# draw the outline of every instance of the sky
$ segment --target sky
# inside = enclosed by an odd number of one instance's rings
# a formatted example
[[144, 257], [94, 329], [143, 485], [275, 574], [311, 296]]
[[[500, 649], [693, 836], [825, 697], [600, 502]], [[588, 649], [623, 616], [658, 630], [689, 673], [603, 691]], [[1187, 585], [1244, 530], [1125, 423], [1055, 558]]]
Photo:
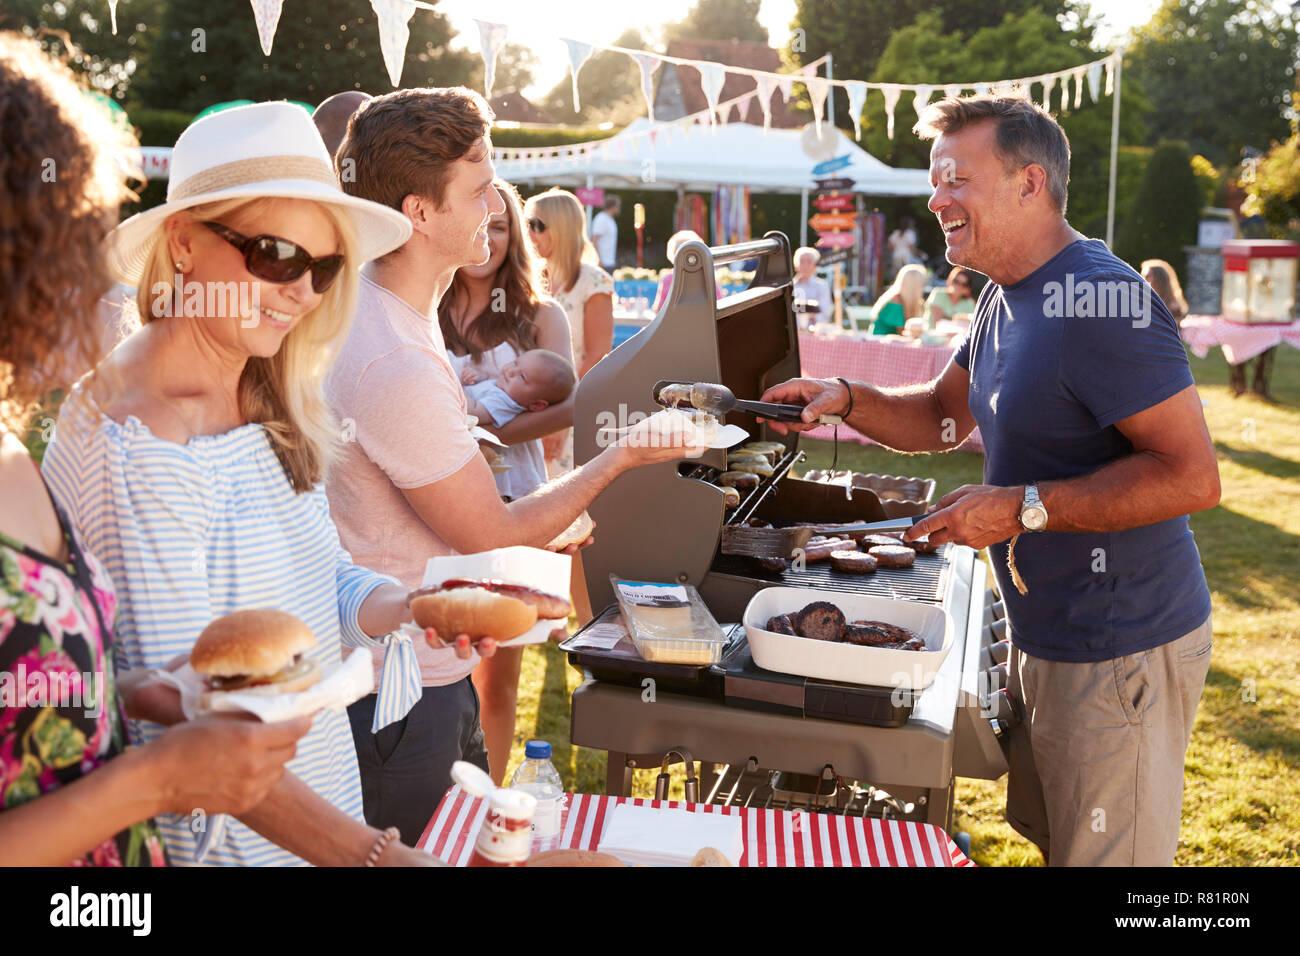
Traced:
[[[612, 43], [626, 28], [637, 27], [652, 35], [662, 23], [683, 19], [696, 0], [655, 0], [654, 4], [621, 3], [616, 0], [562, 0], [542, 3], [537, 0], [443, 0], [437, 5], [459, 34], [453, 45], [478, 50], [478, 32], [474, 19], [505, 23], [509, 28], [508, 42], [521, 42], [541, 60], [534, 86], [524, 91], [530, 97], [544, 94], [568, 74], [568, 60], [561, 37], [600, 43]], [[1103, 20], [1098, 39], [1105, 43], [1146, 22], [1159, 5], [1159, 0], [1092, 0], [1093, 11]], [[773, 47], [783, 46], [789, 37], [789, 25], [796, 8], [795, 0], [763, 0], [758, 20], [768, 30]]]

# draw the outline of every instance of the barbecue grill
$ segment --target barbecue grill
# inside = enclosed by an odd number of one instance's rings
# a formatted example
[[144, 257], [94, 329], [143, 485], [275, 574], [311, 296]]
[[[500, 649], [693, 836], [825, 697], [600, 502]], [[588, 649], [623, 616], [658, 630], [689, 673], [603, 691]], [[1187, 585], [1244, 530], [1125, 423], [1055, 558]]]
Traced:
[[[796, 563], [779, 572], [764, 572], [749, 558], [721, 554], [722, 528], [757, 518], [776, 524], [884, 520], [885, 508], [873, 491], [791, 477], [790, 472], [803, 458], [797, 434], [779, 436], [741, 412], [725, 419], [749, 431], [751, 440], [779, 441], [785, 448], [772, 471], [729, 512], [713, 479], [726, 468], [726, 449], [708, 450], [701, 459], [641, 467], [619, 477], [588, 509], [597, 526], [596, 542], [582, 553], [591, 606], [606, 609], [563, 646], [586, 677], [572, 697], [572, 742], [609, 752], [606, 792], [626, 796], [634, 768], [663, 767], [669, 753], [693, 769], [696, 757], [703, 761], [697, 794], [710, 802], [896, 817], [950, 826], [954, 775], [995, 779], [1007, 770], [998, 734], [1015, 718], [1004, 691], [990, 702], [987, 673], [999, 608], [986, 594], [986, 569], [969, 548], [948, 545], [903, 569], [860, 575], [836, 571], [827, 563]], [[770, 232], [763, 240], [711, 249], [699, 241], [684, 243], [677, 252], [670, 298], [649, 325], [603, 359], [580, 382], [575, 400], [575, 458], [582, 463], [598, 454], [597, 429], [626, 425], [658, 410], [653, 385], [663, 380], [722, 383], [739, 398], [758, 398], [769, 386], [800, 374], [789, 243], [783, 234]], [[956, 639], [934, 682], [918, 694], [777, 674], [755, 667], [739, 622], [753, 594], [772, 585], [867, 594], [942, 606], [954, 620]], [[618, 635], [610, 577], [694, 585], [730, 638], [722, 661], [706, 667], [643, 662], [626, 641], [613, 648], [592, 646], [591, 635]], [[757, 257], [756, 275], [746, 291], [715, 300], [714, 266]]]

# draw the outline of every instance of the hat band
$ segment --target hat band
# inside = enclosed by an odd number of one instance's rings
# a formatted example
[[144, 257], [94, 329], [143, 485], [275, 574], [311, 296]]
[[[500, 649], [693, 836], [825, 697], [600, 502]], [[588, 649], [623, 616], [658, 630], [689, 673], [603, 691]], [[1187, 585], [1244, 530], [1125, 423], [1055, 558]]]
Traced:
[[257, 183], [288, 179], [309, 179], [338, 188], [338, 182], [331, 167], [315, 158], [292, 155], [281, 155], [246, 159], [221, 164], [196, 173], [179, 183], [169, 192], [168, 201], [184, 200], [194, 196]]

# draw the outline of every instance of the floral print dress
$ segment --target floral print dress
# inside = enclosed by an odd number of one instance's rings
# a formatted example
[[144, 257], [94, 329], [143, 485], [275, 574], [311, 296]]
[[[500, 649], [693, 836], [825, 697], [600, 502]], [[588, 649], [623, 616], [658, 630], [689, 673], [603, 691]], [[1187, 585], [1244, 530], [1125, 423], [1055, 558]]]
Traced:
[[[65, 565], [0, 533], [0, 813], [67, 785], [122, 753], [126, 749], [125, 716], [116, 688], [111, 627], [117, 600], [112, 584], [95, 558], [82, 550], [61, 509], [57, 513], [70, 558]], [[113, 836], [70, 864], [88, 866], [164, 866], [168, 863], [154, 822], [142, 821]]]

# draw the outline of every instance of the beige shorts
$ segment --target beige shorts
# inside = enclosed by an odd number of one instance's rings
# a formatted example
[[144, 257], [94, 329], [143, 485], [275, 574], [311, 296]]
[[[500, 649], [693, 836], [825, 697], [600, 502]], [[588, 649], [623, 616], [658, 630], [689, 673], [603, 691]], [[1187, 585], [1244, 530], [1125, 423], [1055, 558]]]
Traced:
[[1181, 638], [1146, 651], [1098, 663], [1061, 663], [1033, 657], [1013, 646], [1009, 662], [1009, 690], [1023, 706], [1024, 720], [1011, 731], [1006, 819], [1013, 828], [1040, 847], [1052, 866], [1167, 866], [1173, 863], [1181, 821], [1185, 755], [1210, 661], [1213, 629], [1210, 620]]

